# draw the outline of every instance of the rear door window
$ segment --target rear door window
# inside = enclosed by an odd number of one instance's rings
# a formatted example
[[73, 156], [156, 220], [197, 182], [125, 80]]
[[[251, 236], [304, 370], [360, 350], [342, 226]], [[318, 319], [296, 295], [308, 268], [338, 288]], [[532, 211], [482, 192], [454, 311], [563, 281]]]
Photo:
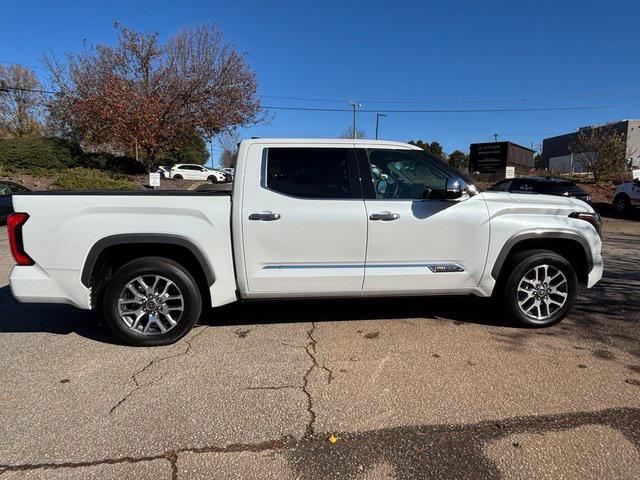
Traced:
[[341, 199], [352, 198], [353, 194], [352, 183], [352, 170], [350, 159], [354, 154], [353, 149], [345, 148], [277, 148], [267, 148], [266, 157], [267, 164], [266, 171], [266, 184], [267, 188], [276, 192], [295, 197], [323, 199]]

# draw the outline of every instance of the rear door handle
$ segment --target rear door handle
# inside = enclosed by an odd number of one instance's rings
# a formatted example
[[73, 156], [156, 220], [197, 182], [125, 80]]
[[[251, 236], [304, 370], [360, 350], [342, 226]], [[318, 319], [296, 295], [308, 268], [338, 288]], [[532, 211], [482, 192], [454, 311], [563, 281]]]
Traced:
[[385, 211], [381, 212], [373, 213], [369, 216], [370, 220], [391, 221], [396, 220], [400, 218], [400, 215], [397, 213], [393, 213], [388, 211]]
[[269, 221], [273, 221], [281, 219], [280, 214], [277, 213], [273, 213], [269, 211], [264, 211], [266, 212], [254, 213], [250, 214], [248, 218], [250, 220]]

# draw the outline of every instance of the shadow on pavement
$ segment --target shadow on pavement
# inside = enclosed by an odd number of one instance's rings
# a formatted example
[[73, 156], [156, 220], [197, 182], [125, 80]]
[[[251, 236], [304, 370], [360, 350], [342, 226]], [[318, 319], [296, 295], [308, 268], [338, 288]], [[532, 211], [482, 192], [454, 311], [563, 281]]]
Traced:
[[100, 322], [97, 315], [93, 312], [79, 309], [66, 305], [44, 304], [21, 304], [12, 295], [9, 286], [2, 286], [0, 290], [0, 333], [31, 333], [38, 332], [65, 335], [73, 333], [92, 340], [108, 343], [117, 343], [117, 341], [108, 330], [108, 328]]
[[[593, 412], [582, 412], [514, 418], [467, 425], [444, 425], [389, 428], [365, 432], [351, 432], [339, 435], [343, 440], [336, 445], [328, 444], [325, 437], [308, 439], [288, 450], [286, 456], [300, 479], [333, 478], [349, 479], [366, 478], [368, 473], [374, 473], [377, 466], [390, 465], [395, 478], [420, 478], [495, 479], [502, 478], [502, 473], [487, 454], [486, 447], [490, 442], [503, 440], [515, 435], [543, 436], [587, 426], [607, 427], [622, 434], [635, 448], [640, 448], [640, 409], [623, 408]], [[508, 442], [508, 447], [517, 450], [528, 445]]]
[[462, 323], [472, 323], [497, 326], [509, 326], [493, 313], [490, 301], [469, 296], [434, 297], [412, 297], [349, 299], [292, 300], [286, 301], [255, 301], [230, 305], [211, 312], [201, 319], [200, 324], [215, 326], [249, 325], [273, 323], [318, 322], [357, 320], [416, 319], [447, 319]]

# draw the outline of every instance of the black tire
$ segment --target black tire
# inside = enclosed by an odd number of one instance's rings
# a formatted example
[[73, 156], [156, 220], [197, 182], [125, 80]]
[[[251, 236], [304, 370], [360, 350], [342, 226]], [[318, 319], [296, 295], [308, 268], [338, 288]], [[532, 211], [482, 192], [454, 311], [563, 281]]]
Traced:
[[183, 179], [182, 175], [178, 174], [177, 174], [172, 177], [175, 180], [179, 180]]
[[[506, 279], [499, 287], [499, 303], [507, 320], [514, 322], [522, 326], [531, 327], [543, 327], [555, 324], [567, 316], [571, 309], [575, 300], [577, 280], [576, 274], [571, 264], [562, 256], [549, 250], [538, 249], [521, 252], [515, 255], [507, 265]], [[523, 279], [534, 267], [546, 265], [553, 267], [562, 273], [566, 280], [566, 286], [562, 285], [562, 293], [552, 295], [550, 300], [559, 301], [563, 298], [557, 295], [565, 294], [564, 303], [561, 307], [555, 305], [551, 307], [547, 304], [537, 309], [537, 315], [524, 313], [518, 302], [528, 297], [527, 293], [518, 292], [518, 287]], [[528, 309], [531, 303], [525, 303], [524, 307]], [[543, 319], [535, 318], [539, 316], [548, 317]], [[551, 308], [556, 308], [552, 312]]]
[[210, 176], [206, 179], [212, 183], [218, 183], [217, 177], [213, 175]]
[[630, 200], [628, 196], [624, 194], [618, 194], [614, 199], [612, 203], [615, 212], [620, 215], [623, 215], [628, 213], [630, 209]]
[[[202, 296], [194, 279], [186, 269], [176, 262], [170, 259], [162, 257], [144, 257], [131, 261], [118, 269], [105, 288], [102, 298], [102, 308], [105, 320], [112, 331], [128, 345], [137, 346], [159, 346], [174, 343], [188, 333], [198, 320], [202, 312]], [[133, 330], [120, 316], [118, 309], [118, 301], [127, 284], [137, 277], [146, 275], [158, 275], [167, 279], [174, 283], [183, 297], [183, 311], [176, 324], [165, 332], [146, 335]]]

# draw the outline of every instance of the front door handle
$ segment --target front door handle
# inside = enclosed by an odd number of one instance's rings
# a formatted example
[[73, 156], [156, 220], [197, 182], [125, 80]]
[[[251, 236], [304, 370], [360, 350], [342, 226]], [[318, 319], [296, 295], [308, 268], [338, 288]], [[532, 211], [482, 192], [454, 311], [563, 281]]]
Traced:
[[400, 216], [398, 213], [394, 213], [387, 211], [382, 211], [384, 212], [373, 213], [368, 217], [372, 220], [391, 221], [396, 220], [400, 218]]
[[264, 211], [266, 212], [254, 213], [250, 214], [248, 218], [249, 218], [249, 220], [272, 221], [278, 220], [281, 218], [279, 213], [273, 213], [269, 211]]

